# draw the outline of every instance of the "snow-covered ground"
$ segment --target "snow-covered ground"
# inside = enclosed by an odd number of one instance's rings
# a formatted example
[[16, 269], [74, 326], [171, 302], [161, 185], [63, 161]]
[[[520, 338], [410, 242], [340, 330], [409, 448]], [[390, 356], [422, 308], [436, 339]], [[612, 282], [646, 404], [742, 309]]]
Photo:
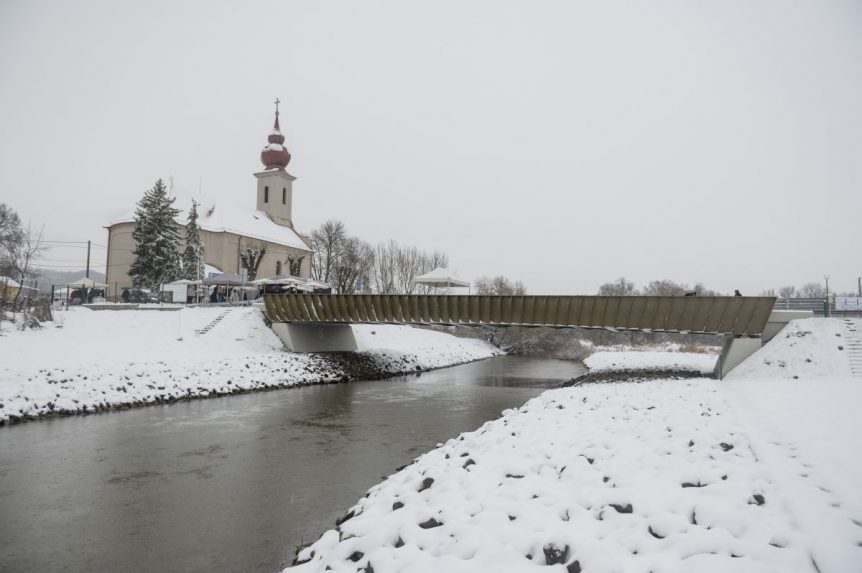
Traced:
[[666, 371], [670, 370], [709, 374], [713, 372], [718, 355], [714, 353], [700, 353], [669, 351], [654, 351], [650, 350], [642, 351], [606, 351], [602, 350], [591, 354], [584, 362], [591, 372], [597, 373], [606, 372], [636, 372], [656, 370]]
[[[56, 413], [70, 413], [276, 387], [344, 380], [349, 374], [323, 355], [295, 354], [283, 350], [281, 342], [264, 323], [260, 309], [250, 307], [190, 308], [177, 311], [140, 310], [128, 311], [96, 311], [80, 308], [55, 313], [55, 321], [38, 330], [17, 331], [4, 324], [0, 343], [0, 421]], [[378, 326], [356, 325], [354, 329], [360, 350], [381, 373], [392, 374], [437, 368], [493, 356], [499, 352], [479, 340], [457, 338], [447, 334], [402, 326]]]
[[348, 518], [301, 553], [299, 571], [426, 571], [743, 572], [862, 572], [862, 458], [859, 454], [862, 437], [862, 378], [851, 378], [847, 348], [856, 344], [862, 321], [813, 319], [794, 323], [723, 382], [707, 378], [598, 384], [551, 390], [473, 431], [448, 441], [373, 488], [346, 514]]

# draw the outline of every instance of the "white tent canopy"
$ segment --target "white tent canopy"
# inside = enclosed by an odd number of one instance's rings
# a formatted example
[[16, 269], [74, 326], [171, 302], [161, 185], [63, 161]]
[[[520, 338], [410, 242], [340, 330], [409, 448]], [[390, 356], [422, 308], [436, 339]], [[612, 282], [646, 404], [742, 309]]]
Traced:
[[426, 274], [412, 279], [415, 284], [438, 288], [446, 288], [455, 287], [470, 288], [470, 282], [459, 279], [451, 275], [448, 270], [441, 267], [438, 267]]
[[63, 287], [67, 287], [71, 289], [79, 288], [96, 289], [104, 289], [108, 288], [108, 285], [103, 283], [97, 283], [89, 278], [83, 277], [77, 280], [69, 282], [69, 283]]

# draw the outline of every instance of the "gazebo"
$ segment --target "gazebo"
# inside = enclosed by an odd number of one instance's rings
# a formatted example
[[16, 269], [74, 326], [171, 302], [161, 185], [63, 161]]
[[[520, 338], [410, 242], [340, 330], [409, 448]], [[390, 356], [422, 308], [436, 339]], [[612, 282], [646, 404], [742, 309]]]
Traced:
[[106, 299], [108, 291], [108, 285], [104, 283], [99, 283], [87, 277], [82, 277], [67, 284], [54, 287], [53, 297], [57, 297], [58, 291], [61, 298], [65, 297], [66, 300], [74, 300], [75, 304], [86, 303], [91, 300], [94, 296]]
[[414, 284], [431, 287], [435, 289], [445, 289], [447, 293], [451, 288], [467, 288], [470, 294], [470, 282], [459, 279], [451, 275], [449, 270], [439, 267], [427, 273], [413, 279]]

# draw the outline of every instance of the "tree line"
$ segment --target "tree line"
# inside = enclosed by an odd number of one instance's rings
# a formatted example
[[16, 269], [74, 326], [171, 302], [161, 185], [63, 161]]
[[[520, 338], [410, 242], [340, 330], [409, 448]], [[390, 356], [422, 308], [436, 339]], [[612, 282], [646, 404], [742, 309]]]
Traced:
[[312, 279], [330, 284], [338, 293], [417, 294], [427, 293], [430, 289], [414, 282], [416, 278], [438, 267], [448, 267], [448, 255], [439, 251], [423, 251], [414, 246], [400, 244], [391, 240], [374, 245], [348, 232], [344, 222], [331, 218], [312, 231], [311, 238], [313, 252], [312, 267]]
[[651, 281], [641, 289], [637, 288], [635, 284], [624, 277], [621, 277], [615, 281], [602, 284], [599, 288], [597, 294], [603, 296], [633, 296], [637, 295], [650, 296], [682, 296], [693, 293], [700, 296], [718, 296], [723, 293], [704, 287], [703, 283], [698, 282], [691, 286], [666, 279]]
[[[597, 294], [607, 296], [629, 296], [640, 295], [663, 296], [681, 296], [692, 293], [701, 296], [719, 296], [726, 294], [705, 287], [702, 283], [698, 282], [691, 286], [670, 280], [656, 280], [652, 281], [639, 290], [633, 282], [621, 277], [615, 281], [605, 283], [599, 287]], [[774, 296], [781, 299], [794, 298], [825, 298], [826, 294], [825, 284], [816, 282], [810, 282], [799, 287], [791, 286], [784, 286], [777, 289], [767, 289], [759, 292], [758, 296]], [[854, 292], [838, 293], [830, 291], [834, 294], [850, 296], [855, 296]]]

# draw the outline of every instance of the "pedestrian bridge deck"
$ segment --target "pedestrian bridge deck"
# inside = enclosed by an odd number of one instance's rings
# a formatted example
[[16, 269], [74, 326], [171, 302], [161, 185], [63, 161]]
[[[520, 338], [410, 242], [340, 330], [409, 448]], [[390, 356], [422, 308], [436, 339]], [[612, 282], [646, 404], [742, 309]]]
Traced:
[[627, 330], [718, 334], [758, 338], [763, 332], [775, 302], [775, 297], [671, 296], [547, 296], [357, 295], [271, 294], [264, 297], [268, 317], [275, 323], [308, 324], [341, 324], [362, 323], [517, 326]]

